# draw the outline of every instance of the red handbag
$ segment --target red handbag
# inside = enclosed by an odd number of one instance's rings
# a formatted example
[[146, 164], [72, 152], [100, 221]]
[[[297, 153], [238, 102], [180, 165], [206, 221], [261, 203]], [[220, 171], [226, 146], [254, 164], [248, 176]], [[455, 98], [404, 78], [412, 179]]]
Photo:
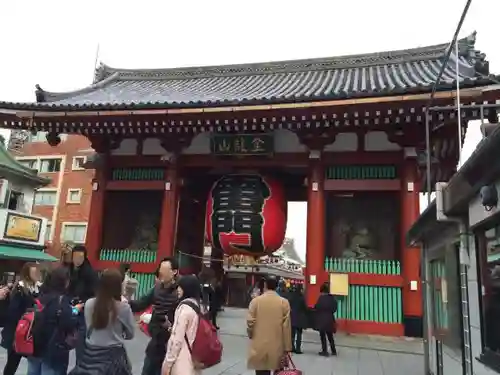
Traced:
[[[284, 355], [280, 363], [280, 364], [281, 369], [276, 371], [275, 370], [275, 375], [302, 375], [303, 373], [301, 370], [297, 369], [289, 353], [285, 354], [287, 355]], [[282, 364], [283, 366], [282, 368], [281, 366]]]

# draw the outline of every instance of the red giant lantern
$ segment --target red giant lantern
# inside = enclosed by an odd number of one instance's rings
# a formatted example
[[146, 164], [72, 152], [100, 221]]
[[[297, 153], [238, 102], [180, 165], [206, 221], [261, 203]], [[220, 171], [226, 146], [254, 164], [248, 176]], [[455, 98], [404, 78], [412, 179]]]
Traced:
[[243, 254], [254, 256], [260, 256], [273, 253], [282, 246], [286, 230], [287, 204], [282, 186], [277, 182], [269, 178], [256, 174], [235, 174], [224, 176], [215, 183], [210, 191], [207, 203], [206, 218], [206, 235], [209, 242], [216, 248], [221, 248], [226, 255]]

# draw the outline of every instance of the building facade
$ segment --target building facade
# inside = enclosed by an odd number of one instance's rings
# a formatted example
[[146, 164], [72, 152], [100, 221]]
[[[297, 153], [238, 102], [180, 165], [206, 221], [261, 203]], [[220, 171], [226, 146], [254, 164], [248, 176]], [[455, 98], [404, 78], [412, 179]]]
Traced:
[[34, 135], [29, 132], [13, 130], [9, 143], [9, 150], [22, 165], [38, 170], [39, 175], [50, 179], [50, 183], [36, 190], [33, 201], [33, 213], [48, 218], [48, 228], [45, 239], [48, 251], [55, 256], [59, 256], [60, 247], [62, 243], [85, 243], [94, 171], [83, 167], [89, 155], [93, 153], [87, 138], [79, 135], [62, 135], [60, 144], [56, 147], [51, 147], [47, 142], [45, 132], [41, 131]]
[[46, 253], [44, 241], [47, 230], [47, 220], [43, 217], [32, 214], [35, 194], [37, 189], [42, 188], [50, 183], [49, 179], [38, 175], [36, 170], [24, 166], [13, 158], [7, 150], [1, 138], [0, 149], [0, 272], [3, 279], [2, 284], [14, 280], [9, 276], [14, 276], [21, 268], [25, 262], [52, 262], [58, 259]]
[[497, 115], [500, 105], [482, 108], [480, 112], [489, 113], [489, 122], [483, 123], [483, 128], [496, 128], [491, 134], [487, 135], [461, 169], [446, 183], [439, 184], [436, 200], [424, 211], [408, 234], [408, 243], [420, 243], [424, 251], [425, 298], [428, 345], [426, 352], [428, 373], [438, 375], [487, 375], [500, 373], [500, 267], [498, 263], [500, 244], [500, 212], [498, 202], [500, 187], [500, 160], [497, 153], [500, 148], [500, 128]]

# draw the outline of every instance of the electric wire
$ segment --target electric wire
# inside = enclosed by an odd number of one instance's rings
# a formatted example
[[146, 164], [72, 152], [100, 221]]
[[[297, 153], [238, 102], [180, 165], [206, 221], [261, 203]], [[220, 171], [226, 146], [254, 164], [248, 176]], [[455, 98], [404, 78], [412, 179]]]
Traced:
[[473, 0], [467, 0], [459, 21], [453, 36], [453, 38], [447, 49], [438, 75], [432, 87], [432, 91], [426, 106], [425, 107], [425, 121], [426, 155], [426, 179], [427, 201], [429, 206], [431, 202], [432, 183], [431, 178], [431, 161], [430, 138], [430, 129], [429, 108], [433, 101], [437, 88], [441, 81], [441, 78], [447, 65], [456, 42], [462, 26], [471, 4]]

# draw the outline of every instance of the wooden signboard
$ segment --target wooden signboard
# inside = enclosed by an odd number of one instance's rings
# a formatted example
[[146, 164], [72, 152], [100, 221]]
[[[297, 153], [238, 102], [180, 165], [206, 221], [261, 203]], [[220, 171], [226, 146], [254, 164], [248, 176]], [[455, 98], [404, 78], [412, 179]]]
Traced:
[[272, 133], [265, 133], [261, 134], [213, 134], [211, 140], [211, 145], [212, 153], [216, 155], [232, 155], [236, 156], [265, 155], [269, 155], [273, 153], [274, 149], [274, 139]]
[[348, 296], [349, 292], [349, 275], [346, 273], [330, 273], [329, 283], [330, 285], [330, 294], [340, 296]]

